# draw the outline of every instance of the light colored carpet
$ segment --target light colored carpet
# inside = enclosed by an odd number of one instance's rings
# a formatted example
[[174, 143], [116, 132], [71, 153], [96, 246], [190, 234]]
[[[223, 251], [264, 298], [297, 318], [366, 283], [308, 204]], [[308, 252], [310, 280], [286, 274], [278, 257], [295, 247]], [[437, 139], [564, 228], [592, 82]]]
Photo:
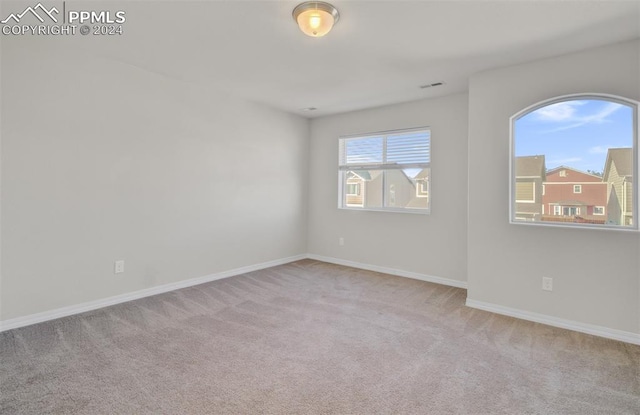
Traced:
[[640, 414], [640, 347], [492, 314], [465, 307], [465, 290], [308, 260], [276, 267], [0, 334], [0, 413], [5, 414], [260, 414], [503, 414]]

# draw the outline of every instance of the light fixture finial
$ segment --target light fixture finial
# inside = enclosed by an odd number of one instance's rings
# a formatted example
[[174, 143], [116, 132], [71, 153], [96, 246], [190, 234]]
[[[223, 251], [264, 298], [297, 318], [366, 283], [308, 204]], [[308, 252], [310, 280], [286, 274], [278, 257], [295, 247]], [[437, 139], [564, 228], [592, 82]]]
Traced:
[[292, 14], [294, 19], [298, 24], [301, 31], [307, 35], [313, 37], [321, 37], [328, 33], [339, 19], [339, 12], [334, 6], [328, 3], [319, 1], [308, 1], [302, 3], [295, 7]]

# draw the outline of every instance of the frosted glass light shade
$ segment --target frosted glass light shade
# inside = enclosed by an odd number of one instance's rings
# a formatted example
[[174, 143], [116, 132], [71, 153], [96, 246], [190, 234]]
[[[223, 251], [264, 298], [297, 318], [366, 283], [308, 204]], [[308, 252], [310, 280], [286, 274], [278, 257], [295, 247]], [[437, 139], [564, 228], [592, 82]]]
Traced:
[[302, 32], [311, 37], [321, 37], [328, 33], [339, 18], [339, 13], [333, 6], [327, 3], [311, 1], [299, 4], [293, 11], [293, 16]]

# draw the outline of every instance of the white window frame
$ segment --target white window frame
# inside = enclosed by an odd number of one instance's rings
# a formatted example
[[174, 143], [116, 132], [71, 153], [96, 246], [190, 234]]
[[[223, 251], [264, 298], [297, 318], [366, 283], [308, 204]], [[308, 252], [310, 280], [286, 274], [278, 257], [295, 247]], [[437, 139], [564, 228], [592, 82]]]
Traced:
[[576, 194], [581, 194], [582, 192], [582, 186], [580, 185], [573, 185], [573, 193]]
[[[516, 220], [516, 204], [515, 195], [515, 163], [516, 159], [514, 137], [516, 120], [540, 108], [564, 101], [581, 100], [604, 100], [618, 103], [633, 108], [633, 136], [632, 140], [633, 168], [633, 218], [638, 218], [640, 200], [638, 192], [639, 171], [638, 166], [640, 158], [640, 152], [638, 140], [638, 120], [640, 109], [640, 102], [629, 98], [609, 94], [591, 93], [581, 93], [559, 96], [538, 102], [519, 111], [509, 118], [509, 151], [510, 155], [509, 172], [509, 223], [514, 225], [580, 228], [606, 230], [626, 231], [639, 232], [638, 220], [633, 220], [631, 225], [625, 226], [620, 225], [560, 222], [541, 221], [533, 222]], [[560, 177], [566, 177], [566, 170], [564, 176], [560, 170]]]
[[[429, 169], [429, 175], [428, 180], [431, 181], [431, 130], [429, 126], [412, 128], [392, 130], [359, 134], [345, 135], [339, 137], [339, 144], [344, 140], [357, 139], [362, 138], [383, 137], [384, 142], [383, 155], [383, 162], [379, 163], [359, 164], [339, 165], [338, 170], [338, 208], [348, 210], [390, 212], [420, 214], [430, 214], [431, 208], [431, 198], [429, 194], [427, 200], [427, 208], [392, 207], [387, 205], [387, 199], [386, 184], [383, 179], [382, 196], [382, 207], [358, 207], [346, 204], [345, 182], [343, 175], [346, 171], [369, 170], [382, 170], [383, 175], [385, 170], [414, 168]], [[429, 135], [429, 162], [423, 163], [405, 164], [399, 165], [395, 163], [391, 164], [386, 164], [386, 141], [389, 136], [416, 133], [419, 132], [427, 132]], [[431, 185], [429, 182], [429, 191], [431, 191]], [[340, 152], [341, 145], [339, 145], [339, 152]]]
[[[603, 206], [594, 206], [593, 213], [593, 215], [599, 215], [597, 216], [604, 215], [605, 215], [605, 207]], [[601, 209], [602, 211], [602, 213], [596, 213], [596, 209]]]

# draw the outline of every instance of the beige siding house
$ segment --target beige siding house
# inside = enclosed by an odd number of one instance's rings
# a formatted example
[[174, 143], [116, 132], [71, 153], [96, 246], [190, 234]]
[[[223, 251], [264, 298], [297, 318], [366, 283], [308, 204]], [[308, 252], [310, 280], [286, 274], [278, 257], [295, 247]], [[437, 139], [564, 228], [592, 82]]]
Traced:
[[542, 214], [542, 185], [546, 178], [545, 155], [537, 155], [535, 156], [528, 156], [516, 157], [515, 164], [515, 171], [516, 179], [514, 192], [515, 202], [515, 212], [514, 219], [521, 221], [537, 221], [541, 220]]
[[619, 225], [633, 225], [633, 161], [632, 148], [611, 148], [608, 151], [603, 174], [603, 181], [608, 184], [607, 219], [607, 223]]
[[345, 203], [347, 207], [363, 207], [366, 193], [366, 181], [371, 179], [368, 171], [350, 171], [347, 172], [345, 198]]

